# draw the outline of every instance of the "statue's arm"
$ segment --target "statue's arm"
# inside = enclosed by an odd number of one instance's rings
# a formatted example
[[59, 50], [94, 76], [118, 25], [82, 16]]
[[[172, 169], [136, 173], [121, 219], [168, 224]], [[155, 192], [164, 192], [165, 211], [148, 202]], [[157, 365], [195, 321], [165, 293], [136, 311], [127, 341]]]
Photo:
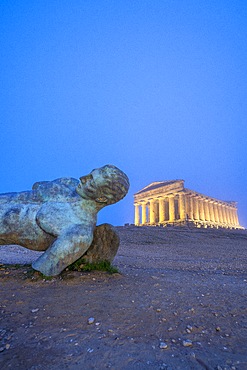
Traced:
[[94, 227], [79, 225], [81, 224], [72, 225], [63, 231], [50, 247], [32, 264], [33, 268], [39, 271], [47, 276], [53, 276], [57, 275], [62, 272], [65, 268], [74, 262], [78, 259], [87, 251], [90, 246], [92, 242], [93, 238]]

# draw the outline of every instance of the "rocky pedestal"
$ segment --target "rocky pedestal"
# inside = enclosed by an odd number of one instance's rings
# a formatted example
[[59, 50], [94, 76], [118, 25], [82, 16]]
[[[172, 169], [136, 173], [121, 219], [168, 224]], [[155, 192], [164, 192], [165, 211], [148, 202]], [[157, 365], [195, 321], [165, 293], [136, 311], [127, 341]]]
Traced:
[[120, 242], [120, 239], [115, 229], [112, 225], [105, 223], [97, 226], [94, 232], [94, 236], [92, 244], [82, 258], [89, 263], [98, 263], [103, 261], [107, 261], [112, 262], [118, 250]]

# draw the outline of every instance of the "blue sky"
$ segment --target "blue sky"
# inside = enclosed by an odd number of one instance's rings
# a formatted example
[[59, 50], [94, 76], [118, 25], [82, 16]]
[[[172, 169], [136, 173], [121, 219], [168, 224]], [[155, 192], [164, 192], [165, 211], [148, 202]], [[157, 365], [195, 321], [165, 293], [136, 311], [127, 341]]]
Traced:
[[133, 222], [133, 194], [153, 181], [184, 179], [186, 187], [223, 200], [234, 200], [238, 202], [240, 224], [247, 226], [247, 2], [243, 0], [230, 1], [156, 0], [36, 0], [1, 0], [0, 7], [1, 56], [0, 63], [0, 117], [1, 193], [29, 189], [36, 180], [49, 180], [66, 176], [78, 178], [95, 168], [109, 163], [117, 166], [128, 174], [131, 184], [129, 193], [124, 200], [101, 211], [99, 215], [99, 222], [109, 222], [115, 225]]

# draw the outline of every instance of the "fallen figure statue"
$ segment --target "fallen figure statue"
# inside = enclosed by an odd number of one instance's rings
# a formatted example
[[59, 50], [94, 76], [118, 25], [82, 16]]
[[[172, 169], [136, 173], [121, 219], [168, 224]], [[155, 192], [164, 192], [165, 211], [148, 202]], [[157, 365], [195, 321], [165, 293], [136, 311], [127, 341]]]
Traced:
[[[129, 181], [126, 174], [113, 165], [107, 165], [98, 169], [92, 170], [90, 174], [82, 177], [78, 180], [73, 178], [60, 178], [53, 181], [36, 182], [30, 191], [0, 194], [0, 245], [16, 244], [37, 251], [45, 251], [31, 266], [47, 276], [54, 276], [59, 274], [67, 267], [83, 256], [89, 262], [98, 262], [102, 260], [112, 260], [116, 254], [119, 241], [113, 227], [107, 224], [100, 225], [96, 229], [97, 214], [103, 207], [118, 202], [127, 194], [129, 187]], [[110, 251], [112, 243], [114, 250]], [[101, 250], [102, 246], [107, 250]]]

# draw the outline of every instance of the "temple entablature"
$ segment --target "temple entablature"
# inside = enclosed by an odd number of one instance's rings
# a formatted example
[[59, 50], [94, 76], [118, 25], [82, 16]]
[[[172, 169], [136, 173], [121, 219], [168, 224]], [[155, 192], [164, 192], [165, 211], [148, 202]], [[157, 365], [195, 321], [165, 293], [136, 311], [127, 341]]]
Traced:
[[240, 229], [244, 229], [239, 224], [237, 212], [237, 202], [233, 201], [223, 201], [197, 192], [184, 187], [184, 180], [173, 180], [167, 181], [154, 182], [134, 194], [135, 218], [135, 225], [139, 226], [156, 225], [166, 226], [169, 225], [183, 225], [192, 224], [197, 227], [227, 228]]

